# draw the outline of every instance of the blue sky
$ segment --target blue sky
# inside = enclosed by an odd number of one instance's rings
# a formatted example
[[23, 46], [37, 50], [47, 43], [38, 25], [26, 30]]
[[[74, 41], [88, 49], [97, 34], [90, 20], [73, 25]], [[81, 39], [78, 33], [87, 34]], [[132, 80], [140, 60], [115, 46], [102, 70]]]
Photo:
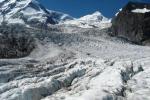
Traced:
[[[72, 16], [77, 18], [85, 15], [88, 14], [92, 13], [96, 11], [100, 11], [103, 15], [109, 18], [113, 17], [118, 10], [119, 9], [125, 5], [129, 0], [41, 0], [37, 0], [43, 5], [49, 9], [52, 10], [54, 10], [66, 13], [71, 15]], [[130, 0], [131, 1], [149, 2], [150, 4], [150, 0]]]

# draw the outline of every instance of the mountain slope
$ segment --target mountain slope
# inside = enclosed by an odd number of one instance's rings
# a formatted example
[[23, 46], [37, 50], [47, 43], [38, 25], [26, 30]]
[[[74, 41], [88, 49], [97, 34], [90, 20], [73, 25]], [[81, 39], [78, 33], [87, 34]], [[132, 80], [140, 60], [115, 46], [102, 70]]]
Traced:
[[[5, 21], [12, 22], [12, 15], [16, 16], [17, 12], [24, 14], [17, 16], [16, 21], [24, 22], [26, 24], [24, 17], [37, 17], [36, 20], [38, 21], [45, 22], [44, 18], [49, 18], [55, 23], [62, 23], [62, 25], [49, 25], [48, 29], [46, 30], [35, 27], [22, 27], [23, 31], [18, 25], [9, 25], [13, 28], [2, 26], [5, 28], [0, 28], [0, 49], [5, 47], [4, 51], [8, 50], [10, 54], [15, 53], [11, 49], [20, 50], [20, 48], [22, 52], [27, 51], [33, 46], [34, 48], [30, 54], [24, 58], [0, 59], [0, 100], [150, 100], [150, 54], [150, 47], [146, 46], [142, 46], [131, 44], [131, 42], [124, 40], [120, 38], [110, 36], [110, 33], [112, 33], [109, 20], [104, 18], [99, 12], [76, 19], [69, 21], [63, 23], [62, 21], [68, 19], [66, 14], [50, 11], [41, 7], [40, 6], [40, 10], [37, 10], [38, 3], [34, 1], [28, 4], [26, 1], [31, 1], [29, 0], [20, 0], [0, 0], [2, 6], [4, 11], [3, 14], [8, 17]], [[16, 6], [19, 2], [23, 5], [18, 7], [19, 11], [15, 12]], [[16, 2], [15, 7], [10, 8], [13, 3], [11, 2]], [[24, 7], [23, 6], [28, 5], [32, 7]], [[37, 5], [35, 6], [31, 5], [32, 3]], [[71, 22], [75, 22], [74, 26]], [[34, 37], [35, 41], [32, 41]], [[29, 13], [28, 11], [32, 11]], [[25, 32], [23, 36], [24, 30]], [[24, 8], [20, 9], [22, 7]]]
[[[65, 14], [58, 12], [53, 11], [49, 11], [36, 1], [34, 0], [1, 0], [0, 3], [1, 7], [0, 14], [0, 22], [7, 21], [9, 23], [13, 23], [30, 24], [34, 24], [32, 25], [39, 23], [46, 23], [55, 24], [60, 22], [58, 21], [63, 21], [69, 19], [73, 19], [72, 17], [66, 14]], [[64, 16], [66, 17], [63, 17]]]
[[93, 28], [100, 27], [102, 28], [108, 26], [110, 23], [109, 19], [105, 17], [99, 12], [98, 11], [90, 15], [87, 15], [82, 17], [78, 19], [76, 19], [72, 17], [67, 14], [62, 13], [60, 12], [49, 10], [44, 7], [39, 3], [35, 0], [1, 0], [0, 3], [1, 8], [0, 11], [0, 23], [4, 22], [11, 23], [18, 23], [28, 25], [35, 25], [43, 23], [46, 24], [59, 24], [59, 23], [67, 25], [74, 25], [78, 27], [87, 28]]
[[77, 19], [66, 21], [63, 23], [61, 24], [69, 25], [73, 25], [78, 27], [87, 28], [97, 28], [95, 27], [103, 28], [107, 26], [110, 26], [110, 19], [109, 19], [105, 17], [98, 11], [95, 12], [95, 13], [84, 16], [78, 19]]

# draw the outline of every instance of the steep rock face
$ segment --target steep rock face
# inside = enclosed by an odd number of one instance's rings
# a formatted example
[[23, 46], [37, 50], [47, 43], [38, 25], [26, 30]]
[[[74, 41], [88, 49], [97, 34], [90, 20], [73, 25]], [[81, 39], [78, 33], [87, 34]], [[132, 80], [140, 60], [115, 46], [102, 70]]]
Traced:
[[24, 57], [30, 54], [32, 51], [36, 46], [35, 39], [25, 30], [23, 26], [19, 25], [11, 25], [7, 26], [3, 25], [4, 26], [0, 26], [0, 58], [17, 58]]
[[150, 4], [142, 3], [129, 2], [117, 15], [112, 21], [112, 31], [113, 31], [112, 33], [113, 35], [125, 38], [133, 42], [140, 44], [147, 44], [147, 42], [150, 38]]

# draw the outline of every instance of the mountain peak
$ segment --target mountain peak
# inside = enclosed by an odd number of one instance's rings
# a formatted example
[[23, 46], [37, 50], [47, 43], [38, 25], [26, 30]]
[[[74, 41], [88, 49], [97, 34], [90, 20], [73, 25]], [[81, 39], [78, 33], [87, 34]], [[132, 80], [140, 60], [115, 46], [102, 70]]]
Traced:
[[90, 20], [96, 21], [100, 21], [109, 20], [100, 13], [102, 12], [97, 11], [92, 14], [87, 15], [80, 18], [79, 20], [89, 20], [92, 21]]
[[101, 12], [97, 11], [96, 10], [93, 14], [93, 15], [97, 15], [101, 16], [102, 15]]
[[61, 24], [63, 24], [72, 25], [83, 28], [105, 28], [109, 26], [110, 26], [110, 20], [102, 15], [99, 11], [97, 11], [92, 14], [86, 15], [78, 19], [74, 19], [74, 20], [67, 21]]
[[61, 13], [55, 11], [51, 12], [41, 5], [38, 1], [34, 0], [0, 0], [1, 9], [0, 10], [0, 23], [2, 23], [4, 21], [8, 23], [17, 23], [24, 24], [35, 25], [39, 23], [54, 24], [60, 23], [58, 22], [60, 21], [70, 19], [74, 19], [68, 15]]
[[101, 27], [101, 22], [108, 22], [108, 19], [101, 14], [101, 12], [97, 11], [92, 14], [87, 15], [82, 17], [78, 19], [74, 19], [74, 18], [68, 15], [63, 13], [50, 10], [47, 9], [41, 5], [38, 1], [34, 0], [0, 0], [1, 9], [0, 10], [0, 23], [4, 22], [4, 21], [8, 23], [8, 24], [12, 24], [17, 23], [33, 26], [44, 24], [54, 24], [65, 23], [73, 24], [71, 23], [78, 25], [82, 27]]

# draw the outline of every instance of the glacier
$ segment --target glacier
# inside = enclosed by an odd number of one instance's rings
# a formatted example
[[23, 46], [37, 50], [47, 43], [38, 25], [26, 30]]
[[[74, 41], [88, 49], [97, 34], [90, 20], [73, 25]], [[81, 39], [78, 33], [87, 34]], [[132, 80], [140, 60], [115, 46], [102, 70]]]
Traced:
[[[111, 19], [106, 18], [99, 12], [95, 12], [94, 14], [90, 14], [77, 19], [70, 16], [62, 13], [49, 10], [45, 8], [41, 8], [40, 4], [36, 1], [32, 0], [6, 0], [0, 0], [0, 4], [3, 4], [2, 8], [11, 10], [6, 14], [6, 21], [8, 21], [8, 26], [13, 23], [14, 24], [26, 24], [22, 26], [24, 27], [19, 27], [19, 29], [23, 28], [23, 30], [27, 32], [34, 38], [28, 39], [30, 40], [35, 39], [34, 44], [36, 44], [35, 48], [26, 56], [22, 57], [10, 58], [0, 58], [0, 100], [150, 100], [150, 81], [149, 77], [150, 69], [149, 67], [150, 63], [150, 47], [138, 45], [131, 42], [122, 38], [111, 36]], [[20, 16], [13, 18], [12, 16], [16, 15], [22, 13], [23, 17], [27, 17], [27, 20], [37, 19], [42, 22], [50, 16], [56, 24], [49, 23], [47, 26], [47, 29], [35, 27], [28, 27], [29, 24], [24, 21]], [[24, 37], [23, 31], [15, 30], [21, 33], [16, 35], [18, 36]], [[7, 32], [0, 31], [0, 37], [7, 34]], [[15, 4], [15, 8], [10, 8], [8, 7], [13, 4]], [[36, 5], [37, 9], [33, 9], [32, 5]], [[20, 43], [18, 39], [15, 44]], [[28, 10], [33, 11], [29, 13]], [[0, 17], [4, 17], [1, 15], [0, 13]], [[19, 7], [22, 6], [23, 8]]]

